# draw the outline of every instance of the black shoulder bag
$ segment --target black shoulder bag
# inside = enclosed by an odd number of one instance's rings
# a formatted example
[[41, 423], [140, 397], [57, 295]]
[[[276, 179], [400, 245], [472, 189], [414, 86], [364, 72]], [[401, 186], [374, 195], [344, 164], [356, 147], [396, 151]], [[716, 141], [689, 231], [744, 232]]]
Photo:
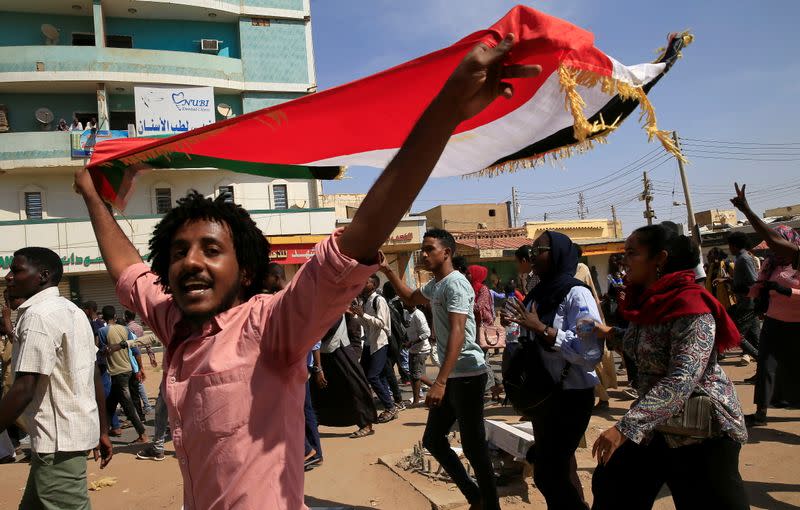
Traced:
[[566, 363], [557, 382], [553, 379], [546, 367], [542, 355], [542, 349], [537, 340], [526, 337], [521, 337], [519, 346], [511, 356], [507, 370], [503, 374], [503, 382], [508, 401], [510, 401], [513, 407], [521, 416], [529, 418], [533, 416], [539, 408], [555, 394], [563, 389], [563, 384], [571, 367], [570, 362]]

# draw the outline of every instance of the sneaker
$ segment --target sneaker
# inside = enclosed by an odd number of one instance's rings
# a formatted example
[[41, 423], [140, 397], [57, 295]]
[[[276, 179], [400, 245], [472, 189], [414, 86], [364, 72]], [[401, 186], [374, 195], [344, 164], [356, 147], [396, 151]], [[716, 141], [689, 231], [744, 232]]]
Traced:
[[751, 358], [749, 355], [745, 354], [742, 357], [742, 358], [738, 364], [738, 366], [743, 367], [744, 367], [748, 366], [751, 362]]
[[16, 455], [12, 453], [12, 454], [2, 458], [0, 458], [0, 464], [4, 464], [15, 463], [16, 461]]
[[148, 447], [140, 451], [136, 455], [138, 459], [147, 460], [161, 461], [165, 459], [165, 456], [163, 450], [161, 451], [157, 450], [153, 445], [149, 445]]
[[304, 471], [309, 471], [316, 467], [320, 466], [323, 462], [323, 458], [319, 456], [314, 451], [314, 456], [307, 458], [304, 462]]
[[398, 402], [395, 402], [395, 407], [397, 411], [401, 411], [406, 409], [406, 404], [402, 400]]

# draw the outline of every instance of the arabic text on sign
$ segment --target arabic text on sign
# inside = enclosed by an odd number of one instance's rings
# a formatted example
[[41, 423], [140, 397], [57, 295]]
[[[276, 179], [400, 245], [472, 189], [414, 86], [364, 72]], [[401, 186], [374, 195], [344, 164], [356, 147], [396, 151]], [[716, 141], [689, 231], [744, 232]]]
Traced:
[[391, 243], [392, 242], [410, 242], [413, 238], [413, 233], [409, 232], [406, 233], [397, 235], [390, 238]]

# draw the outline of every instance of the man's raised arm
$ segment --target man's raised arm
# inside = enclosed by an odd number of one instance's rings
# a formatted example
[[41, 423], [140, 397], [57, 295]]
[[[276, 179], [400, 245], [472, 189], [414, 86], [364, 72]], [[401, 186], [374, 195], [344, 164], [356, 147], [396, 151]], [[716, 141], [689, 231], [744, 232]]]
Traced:
[[419, 289], [411, 289], [391, 268], [386, 260], [385, 256], [381, 251], [380, 256], [380, 271], [384, 273], [390, 283], [398, 296], [406, 305], [413, 306], [427, 304], [428, 299], [424, 297]]
[[519, 66], [505, 65], [506, 56], [514, 44], [514, 34], [509, 34], [494, 49], [480, 43], [465, 57], [419, 119], [401, 148], [375, 183], [359, 208], [352, 222], [338, 240], [340, 252], [360, 262], [374, 262], [378, 250], [409, 208], [430, 175], [454, 130], [461, 122], [474, 116], [500, 96], [510, 98], [513, 94], [513, 87], [503, 79], [534, 77], [541, 72], [540, 66]]
[[143, 262], [137, 250], [119, 226], [111, 213], [97, 192], [89, 172], [84, 168], [77, 171], [75, 175], [75, 188], [85, 201], [103, 260], [112, 279], [115, 283], [128, 266]]

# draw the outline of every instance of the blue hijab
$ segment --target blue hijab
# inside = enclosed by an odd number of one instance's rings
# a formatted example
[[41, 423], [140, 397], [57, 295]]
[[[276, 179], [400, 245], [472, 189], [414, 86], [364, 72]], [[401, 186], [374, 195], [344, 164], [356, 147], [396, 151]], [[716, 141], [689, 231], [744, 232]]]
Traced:
[[583, 282], [575, 278], [577, 267], [581, 253], [580, 248], [566, 235], [551, 231], [545, 231], [543, 235], [547, 235], [550, 240], [550, 249], [551, 269], [548, 274], [538, 274], [540, 281], [529, 293], [525, 299], [526, 306], [532, 299], [537, 305], [537, 312], [542, 322], [548, 326], [552, 326], [558, 308], [572, 288], [578, 286], [587, 287]]

